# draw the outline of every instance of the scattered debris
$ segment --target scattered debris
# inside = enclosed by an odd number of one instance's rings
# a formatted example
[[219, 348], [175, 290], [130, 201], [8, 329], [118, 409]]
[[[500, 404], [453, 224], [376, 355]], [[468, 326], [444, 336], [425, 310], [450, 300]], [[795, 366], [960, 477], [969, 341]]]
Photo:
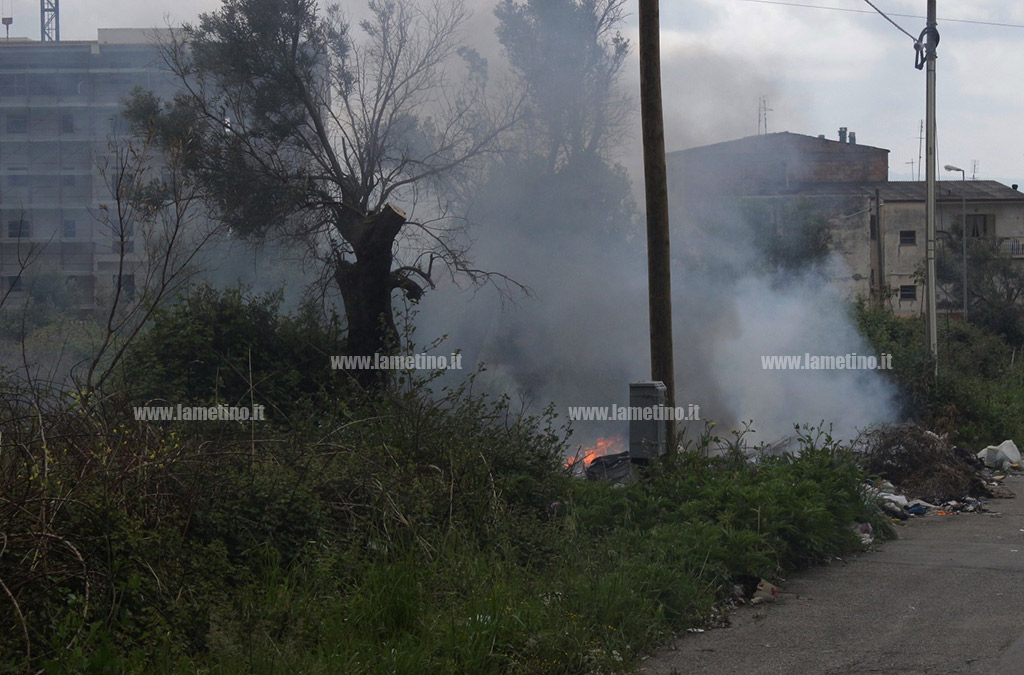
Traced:
[[859, 535], [863, 546], [868, 547], [874, 542], [873, 529], [871, 523], [856, 523], [853, 527], [854, 531]]
[[1019, 450], [1012, 440], [1006, 440], [998, 446], [989, 446], [977, 453], [977, 457], [988, 467], [1008, 471], [1015, 468], [1019, 468], [1021, 463], [1021, 455]]
[[762, 579], [758, 585], [751, 600], [751, 604], [757, 604], [776, 601], [777, 587], [766, 580]]
[[902, 521], [908, 519], [909, 517], [906, 511], [898, 505], [888, 501], [882, 501], [881, 506], [883, 511], [892, 518]]
[[[945, 437], [913, 425], [894, 426], [888, 425], [863, 434], [854, 447], [861, 452], [863, 464], [867, 472], [887, 480], [879, 488], [879, 494], [895, 495], [894, 484], [899, 486], [903, 494], [925, 500], [930, 505], [940, 505], [953, 500], [962, 500], [966, 497], [990, 497], [991, 493], [980, 475], [984, 465], [974, 454], [950, 444]], [[899, 500], [887, 499], [884, 503], [903, 511]]]
[[632, 468], [629, 451], [619, 453], [609, 454], [596, 457], [586, 466], [585, 473], [587, 480], [594, 481], [608, 481], [614, 484], [622, 484], [630, 478], [632, 473]]

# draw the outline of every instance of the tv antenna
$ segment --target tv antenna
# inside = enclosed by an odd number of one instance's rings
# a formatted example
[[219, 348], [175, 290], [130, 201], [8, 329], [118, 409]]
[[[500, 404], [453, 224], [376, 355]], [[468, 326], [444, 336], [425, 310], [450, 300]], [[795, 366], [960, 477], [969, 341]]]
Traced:
[[977, 180], [977, 174], [980, 162], [976, 159], [971, 161], [971, 171], [972, 175], [971, 180]]
[[774, 110], [768, 107], [768, 99], [764, 96], [759, 97], [758, 118], [758, 135], [764, 134], [768, 134], [768, 113]]

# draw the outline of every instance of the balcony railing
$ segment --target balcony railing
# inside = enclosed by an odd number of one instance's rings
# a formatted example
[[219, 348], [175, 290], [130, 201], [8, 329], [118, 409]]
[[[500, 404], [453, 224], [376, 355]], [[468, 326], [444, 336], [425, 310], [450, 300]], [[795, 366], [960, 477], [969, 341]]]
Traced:
[[1001, 252], [1014, 258], [1024, 258], [1024, 237], [1010, 237], [1006, 238], [1001, 238], [1000, 245]]

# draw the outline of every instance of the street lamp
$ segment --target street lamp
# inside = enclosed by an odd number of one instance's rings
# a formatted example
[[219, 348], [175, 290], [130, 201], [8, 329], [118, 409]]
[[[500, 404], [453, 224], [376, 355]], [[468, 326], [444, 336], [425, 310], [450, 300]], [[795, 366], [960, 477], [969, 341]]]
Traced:
[[966, 184], [965, 171], [958, 167], [947, 164], [944, 169], [951, 172], [961, 172], [962, 176], [962, 275], [963, 297], [963, 318], [966, 323], [968, 308], [967, 273], [967, 236], [968, 238], [966, 219]]

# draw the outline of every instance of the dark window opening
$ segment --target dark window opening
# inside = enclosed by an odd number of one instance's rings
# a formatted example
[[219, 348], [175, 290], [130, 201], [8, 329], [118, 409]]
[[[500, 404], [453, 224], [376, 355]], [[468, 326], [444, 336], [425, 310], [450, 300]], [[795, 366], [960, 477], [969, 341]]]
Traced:
[[8, 113], [6, 120], [6, 129], [7, 133], [18, 134], [23, 134], [28, 132], [28, 116], [24, 113]]
[[969, 236], [977, 238], [989, 236], [990, 232], [990, 219], [988, 215], [982, 214], [968, 214], [966, 220]]
[[63, 220], [63, 238], [74, 238], [76, 235], [76, 221], [72, 220]]
[[24, 220], [13, 220], [8, 222], [8, 238], [26, 238], [30, 237], [31, 228], [29, 222]]
[[901, 301], [906, 300], [917, 300], [917, 285], [901, 285], [899, 288], [899, 298]]
[[916, 230], [900, 230], [900, 246], [916, 246]]

